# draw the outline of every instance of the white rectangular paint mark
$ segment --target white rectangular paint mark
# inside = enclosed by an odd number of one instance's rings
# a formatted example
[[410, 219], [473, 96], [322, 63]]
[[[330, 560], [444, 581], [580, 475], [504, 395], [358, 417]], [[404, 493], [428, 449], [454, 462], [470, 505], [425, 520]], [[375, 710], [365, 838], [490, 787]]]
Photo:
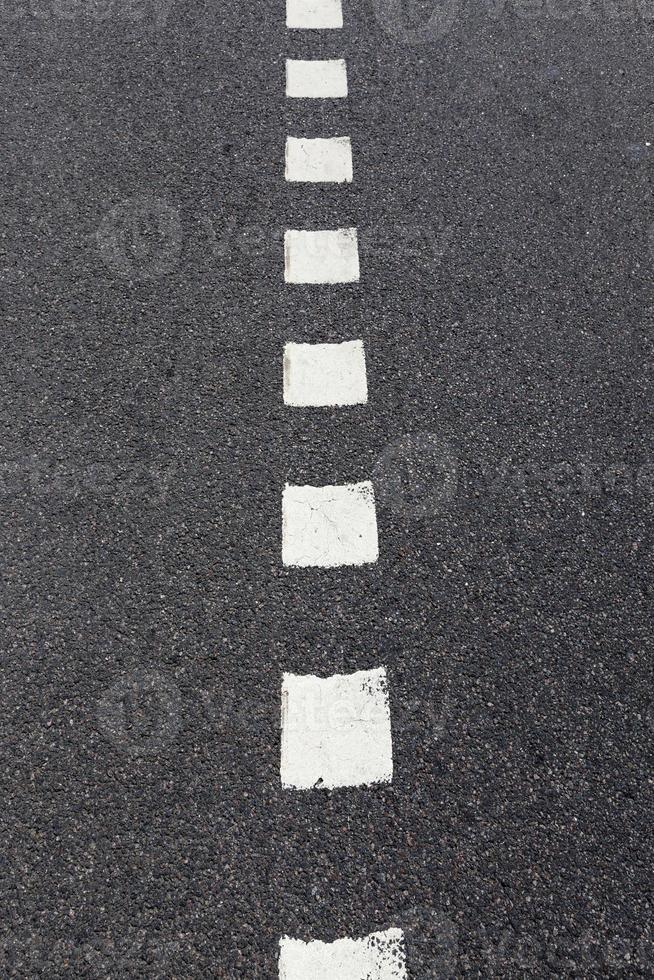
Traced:
[[319, 941], [305, 942], [285, 936], [280, 941], [279, 980], [408, 980], [404, 936], [401, 929], [392, 928], [385, 931], [373, 933], [360, 939], [342, 938], [330, 943]]
[[356, 227], [347, 229], [309, 231], [295, 230], [286, 230], [284, 243], [285, 259], [285, 282], [295, 284], [329, 284], [354, 282], [359, 280], [359, 265], [357, 231]]
[[285, 179], [290, 182], [340, 183], [353, 181], [353, 173], [351, 142], [349, 137], [312, 138], [299, 138], [288, 136], [286, 140], [285, 163]]
[[337, 29], [343, 27], [343, 20], [341, 0], [286, 0], [286, 27], [292, 29]]
[[311, 675], [301, 676], [285, 673], [282, 680], [281, 746], [281, 781], [283, 787], [302, 790], [360, 786], [391, 782], [393, 770], [391, 726], [386, 669], [380, 668], [346, 675], [337, 674], [326, 678]]
[[304, 60], [286, 59], [286, 96], [290, 98], [347, 98], [348, 91], [346, 61], [342, 59], [322, 60]]
[[378, 541], [374, 493], [372, 483], [365, 481], [358, 484], [320, 487], [287, 485], [283, 493], [282, 510], [282, 560], [284, 565], [299, 567], [334, 567], [364, 564], [374, 562], [378, 559]]
[[283, 383], [284, 401], [285, 405], [310, 407], [345, 406], [367, 403], [367, 384], [365, 355], [362, 340], [357, 340], [334, 344], [303, 344], [289, 343], [285, 345], [283, 363]]

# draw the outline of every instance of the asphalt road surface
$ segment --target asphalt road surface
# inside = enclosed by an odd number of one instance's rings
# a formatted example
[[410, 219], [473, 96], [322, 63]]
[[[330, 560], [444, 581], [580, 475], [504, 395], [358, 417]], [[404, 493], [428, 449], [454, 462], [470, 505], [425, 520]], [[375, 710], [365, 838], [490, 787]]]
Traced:
[[[283, 2], [156, 0], [5, 0], [2, 9], [2, 460], [2, 813], [0, 897], [1, 974], [8, 977], [276, 978], [281, 937], [323, 942], [401, 928], [409, 977], [653, 977], [652, 874], [652, 594], [654, 567], [653, 272], [654, 268], [652, 8], [645, 0], [449, 0], [442, 5], [343, 0], [343, 29], [288, 30]], [[280, 779], [281, 676], [346, 674], [386, 669], [392, 733], [393, 781], [338, 788], [288, 789]], [[379, 559], [356, 567], [298, 568], [281, 563], [283, 486], [336, 486], [367, 481], [374, 485]], [[364, 341], [369, 401], [345, 408], [289, 407], [282, 398], [282, 352], [286, 342], [332, 343], [359, 338]], [[357, 227], [360, 281], [331, 287], [284, 283], [284, 231]], [[284, 181], [286, 136], [350, 136], [355, 179], [336, 186]], [[346, 59], [347, 99], [286, 98], [285, 59]]]

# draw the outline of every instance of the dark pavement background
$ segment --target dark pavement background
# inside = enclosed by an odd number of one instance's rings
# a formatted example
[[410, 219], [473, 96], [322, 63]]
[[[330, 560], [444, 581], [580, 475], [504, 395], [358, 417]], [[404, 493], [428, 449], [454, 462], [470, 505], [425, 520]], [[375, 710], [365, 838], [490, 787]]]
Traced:
[[[653, 300], [651, 11], [645, 6], [452, 4], [426, 30], [430, 9], [346, 3], [343, 32], [286, 32], [283, 4], [82, 5], [61, 0], [6, 0], [2, 11], [3, 333], [1, 533], [3, 612], [1, 963], [5, 976], [273, 978], [280, 935], [328, 939], [400, 925], [408, 935], [412, 976], [654, 976], [651, 894], [652, 587], [654, 568]], [[389, 669], [396, 773], [391, 787], [306, 794], [282, 792], [279, 783], [279, 693], [282, 671], [329, 674], [383, 665]], [[378, 501], [381, 560], [363, 569], [295, 570], [280, 566], [281, 492], [284, 483], [339, 483], [374, 478]], [[369, 406], [335, 411], [289, 410], [280, 402], [283, 342], [357, 338], [367, 343]], [[286, 228], [353, 225], [360, 229], [361, 284], [325, 289], [284, 286], [281, 238]], [[287, 135], [351, 135], [356, 179], [349, 188], [285, 186], [282, 156]], [[284, 57], [347, 57], [350, 91], [347, 103], [295, 102], [284, 98]]]

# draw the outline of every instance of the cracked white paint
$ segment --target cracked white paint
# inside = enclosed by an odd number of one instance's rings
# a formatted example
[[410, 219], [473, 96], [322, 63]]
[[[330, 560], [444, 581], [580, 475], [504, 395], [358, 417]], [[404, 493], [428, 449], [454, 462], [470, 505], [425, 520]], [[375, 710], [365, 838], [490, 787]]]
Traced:
[[285, 345], [283, 363], [283, 383], [284, 403], [288, 405], [309, 407], [346, 406], [367, 403], [367, 384], [365, 354], [362, 340], [357, 340], [334, 344], [303, 344], [289, 343]]
[[322, 678], [312, 675], [299, 676], [285, 672], [282, 683], [281, 740], [281, 780], [283, 787], [302, 790], [359, 786], [391, 782], [393, 774], [391, 725], [386, 670], [382, 668]]
[[311, 231], [295, 230], [286, 230], [284, 243], [285, 263], [285, 279], [286, 283], [305, 284], [329, 284], [355, 282], [359, 280], [359, 266], [357, 228], [344, 229]]
[[316, 940], [307, 943], [285, 936], [280, 941], [279, 980], [407, 980], [407, 974], [404, 936], [401, 929], [392, 928], [385, 931], [372, 933], [360, 939], [344, 938], [328, 943]]
[[374, 490], [371, 482], [365, 481], [361, 483], [321, 487], [287, 485], [283, 493], [282, 508], [282, 560], [284, 565], [300, 567], [334, 567], [375, 562], [378, 557], [378, 542]]
[[292, 29], [337, 29], [343, 27], [343, 20], [341, 0], [286, 0], [286, 27]]
[[285, 179], [290, 182], [335, 183], [352, 182], [353, 172], [351, 142], [349, 137], [310, 138], [300, 138], [288, 136], [286, 140], [285, 159]]
[[346, 62], [342, 59], [318, 60], [306, 60], [286, 59], [286, 96], [290, 98], [347, 98], [348, 91]]

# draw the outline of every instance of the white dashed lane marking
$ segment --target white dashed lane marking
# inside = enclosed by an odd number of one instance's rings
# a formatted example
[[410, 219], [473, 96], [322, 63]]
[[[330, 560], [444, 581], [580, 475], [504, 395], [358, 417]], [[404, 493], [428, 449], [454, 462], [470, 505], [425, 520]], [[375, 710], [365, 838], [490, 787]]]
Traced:
[[312, 675], [300, 676], [287, 673], [283, 675], [281, 722], [281, 781], [284, 788], [303, 790], [361, 786], [391, 782], [393, 771], [391, 725], [386, 672], [384, 667], [345, 675], [338, 674], [323, 679]]
[[305, 942], [287, 937], [280, 939], [279, 980], [406, 980], [407, 974], [404, 935], [401, 929], [390, 929], [383, 932], [376, 932], [360, 939], [345, 938], [329, 943], [319, 941]]
[[282, 510], [282, 560], [284, 565], [298, 567], [334, 567], [372, 563], [379, 558], [375, 501], [372, 483], [366, 481], [357, 484], [320, 487], [287, 485], [283, 493]]
[[343, 27], [343, 20], [341, 0], [286, 0], [286, 27], [293, 29], [337, 29]]
[[288, 405], [310, 407], [345, 406], [367, 403], [367, 384], [365, 355], [362, 340], [357, 340], [334, 344], [303, 344], [289, 343], [285, 345], [283, 363], [283, 381], [284, 403]]
[[310, 231], [298, 230], [290, 230], [285, 233], [285, 282], [295, 284], [330, 284], [355, 282], [359, 280], [359, 262], [357, 232], [356, 228]]
[[349, 137], [312, 138], [298, 138], [289, 136], [286, 141], [285, 162], [285, 179], [290, 182], [339, 183], [352, 182], [353, 172], [351, 142]]
[[286, 59], [286, 96], [290, 98], [346, 98], [348, 93], [346, 61], [342, 59], [326, 60], [300, 60]]

